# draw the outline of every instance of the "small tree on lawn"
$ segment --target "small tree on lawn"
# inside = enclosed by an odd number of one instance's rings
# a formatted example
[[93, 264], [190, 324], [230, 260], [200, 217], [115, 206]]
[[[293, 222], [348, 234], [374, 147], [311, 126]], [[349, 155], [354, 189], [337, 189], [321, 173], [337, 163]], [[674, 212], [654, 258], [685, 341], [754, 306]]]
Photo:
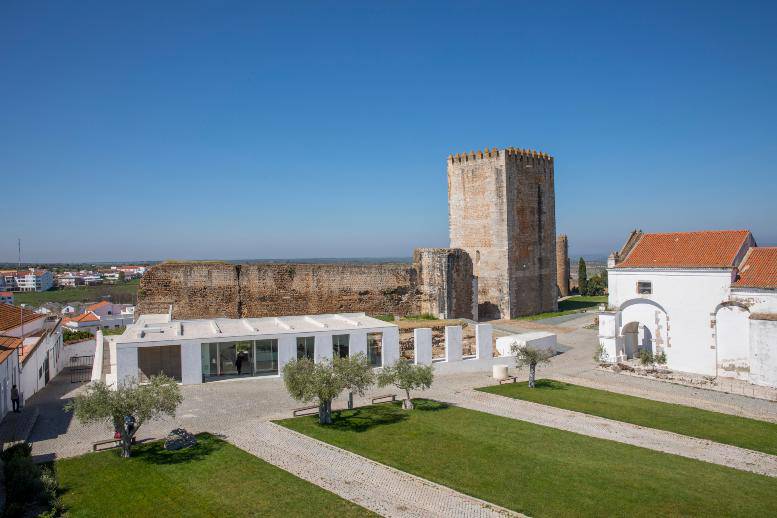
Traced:
[[336, 358], [333, 363], [336, 374], [340, 379], [345, 390], [348, 390], [348, 409], [353, 409], [353, 393], [363, 396], [367, 388], [373, 385], [375, 379], [375, 375], [369, 359], [365, 353], [361, 352], [353, 356], [342, 358]]
[[424, 390], [431, 387], [433, 380], [433, 370], [432, 366], [427, 366], [412, 364], [402, 360], [398, 360], [395, 364], [384, 368], [378, 375], [378, 385], [382, 387], [389, 385], [393, 385], [400, 389], [405, 391], [406, 397], [403, 401], [403, 408], [410, 410], [414, 408], [413, 402], [410, 397], [410, 390]]
[[130, 457], [132, 440], [144, 423], [158, 419], [165, 415], [173, 417], [182, 400], [180, 389], [175, 380], [164, 375], [150, 377], [148, 384], [140, 385], [133, 378], [114, 390], [102, 382], [97, 382], [89, 386], [83, 394], [76, 396], [74, 400], [65, 406], [65, 410], [73, 413], [79, 421], [85, 424], [99, 422], [108, 423], [121, 434], [122, 457]]
[[344, 389], [342, 380], [335, 370], [332, 361], [326, 360], [319, 363], [315, 363], [309, 359], [305, 358], [297, 360], [292, 360], [283, 367], [283, 377], [285, 385], [292, 398], [307, 403], [315, 401], [319, 408], [319, 423], [324, 424], [332, 424], [331, 409], [331, 403]]
[[525, 366], [529, 366], [529, 376], [528, 385], [531, 389], [535, 387], [536, 371], [537, 366], [550, 363], [550, 358], [555, 355], [555, 351], [551, 348], [537, 348], [526, 345], [522, 346], [515, 342], [512, 346], [512, 351], [516, 356], [516, 367], [520, 369]]

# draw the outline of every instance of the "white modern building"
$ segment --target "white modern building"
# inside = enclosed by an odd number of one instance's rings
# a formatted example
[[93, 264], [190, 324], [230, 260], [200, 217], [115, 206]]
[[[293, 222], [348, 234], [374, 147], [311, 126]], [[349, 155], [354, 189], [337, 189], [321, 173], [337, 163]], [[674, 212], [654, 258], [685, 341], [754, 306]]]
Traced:
[[[102, 378], [109, 383], [117, 381], [121, 383], [132, 378], [143, 381], [152, 375], [164, 373], [186, 384], [197, 384], [209, 381], [242, 377], [279, 376], [284, 365], [290, 360], [305, 357], [318, 361], [338, 355], [342, 357], [364, 352], [376, 367], [395, 362], [399, 357], [399, 334], [397, 325], [367, 316], [363, 313], [344, 313], [319, 315], [236, 319], [172, 320], [168, 314], [143, 314], [122, 335], [109, 337], [102, 348], [97, 347], [95, 364], [112, 364], [111, 372], [104, 372]], [[107, 361], [102, 360], [104, 355], [110, 356]]]
[[0, 272], [0, 289], [8, 291], [46, 291], [50, 289], [54, 286], [54, 278], [51, 271], [31, 268], [28, 270], [13, 270]]
[[127, 304], [116, 304], [104, 301], [86, 306], [84, 313], [73, 316], [66, 317], [63, 321], [64, 326], [74, 331], [85, 331], [94, 332], [98, 329], [109, 329], [123, 327], [133, 323], [135, 307]]
[[666, 354], [667, 366], [673, 370], [710, 376], [733, 377], [761, 385], [777, 386], [777, 248], [757, 247], [750, 232], [743, 230], [645, 234], [635, 231], [621, 250], [611, 256], [608, 266], [608, 309], [599, 315], [599, 339], [609, 361], [620, 361], [638, 357], [641, 349]]

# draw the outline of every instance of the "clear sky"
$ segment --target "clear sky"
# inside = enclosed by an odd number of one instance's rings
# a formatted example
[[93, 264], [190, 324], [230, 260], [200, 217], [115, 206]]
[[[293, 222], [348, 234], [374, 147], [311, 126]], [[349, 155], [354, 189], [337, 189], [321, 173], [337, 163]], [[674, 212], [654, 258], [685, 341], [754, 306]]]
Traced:
[[179, 2], [4, 2], [0, 6], [0, 177], [3, 185], [0, 261], [16, 260], [16, 237], [21, 237], [26, 261], [165, 259], [409, 256], [415, 246], [448, 246], [446, 160], [449, 153], [505, 145], [545, 151], [555, 156], [557, 231], [569, 235], [571, 253], [604, 254], [619, 246], [633, 227], [649, 231], [748, 228], [760, 244], [777, 244], [777, 2], [416, 2]]

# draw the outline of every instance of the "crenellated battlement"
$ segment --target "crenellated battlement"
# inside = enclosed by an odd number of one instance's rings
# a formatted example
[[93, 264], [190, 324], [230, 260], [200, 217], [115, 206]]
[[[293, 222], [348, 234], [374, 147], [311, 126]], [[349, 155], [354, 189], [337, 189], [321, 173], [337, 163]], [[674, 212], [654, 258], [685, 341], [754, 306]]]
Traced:
[[460, 163], [488, 159], [498, 158], [502, 154], [508, 157], [533, 158], [553, 161], [553, 157], [546, 153], [534, 150], [509, 147], [501, 150], [495, 147], [494, 148], [475, 151], [453, 154], [449, 155], [448, 159], [449, 163]]

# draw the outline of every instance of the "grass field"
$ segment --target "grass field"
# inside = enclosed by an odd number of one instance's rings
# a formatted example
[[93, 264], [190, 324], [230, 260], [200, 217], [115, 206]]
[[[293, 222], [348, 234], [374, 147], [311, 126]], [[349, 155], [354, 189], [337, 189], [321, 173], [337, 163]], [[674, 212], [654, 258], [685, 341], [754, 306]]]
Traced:
[[517, 320], [537, 320], [577, 313], [587, 309], [595, 309], [599, 304], [607, 302], [608, 298], [605, 294], [605, 296], [574, 296], [562, 301], [558, 302], [558, 311], [554, 312], [549, 312], [515, 318]]
[[694, 408], [682, 405], [661, 402], [584, 387], [552, 380], [538, 380], [535, 389], [529, 389], [526, 382], [486, 387], [477, 390], [543, 404], [652, 428], [664, 430], [777, 455], [777, 424]]
[[416, 400], [417, 409], [409, 412], [396, 405], [380, 405], [336, 413], [334, 424], [320, 426], [314, 416], [279, 421], [281, 425], [394, 467], [531, 516], [777, 516], [777, 479], [632, 446], [585, 436], [430, 401]]
[[256, 457], [210, 435], [198, 435], [198, 444], [191, 448], [174, 452], [165, 451], [159, 442], [136, 447], [130, 460], [119, 458], [117, 450], [88, 454], [80, 457], [56, 461], [55, 467], [62, 490], [62, 500], [69, 512], [69, 516], [86, 517], [209, 516], [323, 516], [340, 517], [371, 516], [371, 512], [267, 463]]
[[29, 304], [35, 306], [48, 302], [53, 302], [65, 304], [75, 302], [93, 302], [101, 300], [104, 296], [110, 296], [113, 303], [133, 303], [137, 300], [138, 278], [125, 283], [112, 285], [82, 286], [71, 288], [58, 289], [42, 292], [14, 292], [14, 304]]

